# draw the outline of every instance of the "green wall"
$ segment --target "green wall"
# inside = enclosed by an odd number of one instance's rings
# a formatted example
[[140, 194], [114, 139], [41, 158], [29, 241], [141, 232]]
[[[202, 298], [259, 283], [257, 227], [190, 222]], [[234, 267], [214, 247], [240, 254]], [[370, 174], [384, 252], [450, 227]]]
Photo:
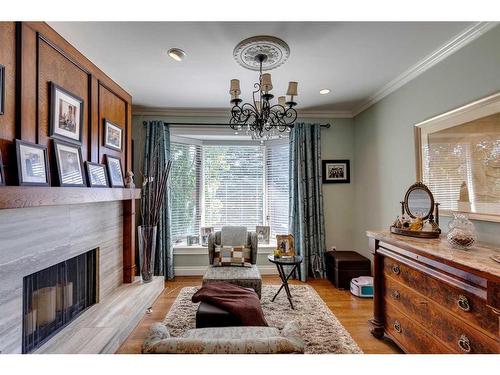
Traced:
[[[500, 91], [500, 27], [496, 27], [487, 33], [447, 58], [354, 118], [354, 156], [356, 164], [354, 169], [355, 193], [354, 243], [356, 248], [368, 253], [365, 233], [366, 229], [387, 229], [399, 212], [401, 201], [407, 188], [416, 181], [413, 128], [416, 123]], [[500, 225], [496, 223], [474, 221], [480, 240], [500, 244]], [[442, 218], [441, 228], [447, 230], [448, 218]]]

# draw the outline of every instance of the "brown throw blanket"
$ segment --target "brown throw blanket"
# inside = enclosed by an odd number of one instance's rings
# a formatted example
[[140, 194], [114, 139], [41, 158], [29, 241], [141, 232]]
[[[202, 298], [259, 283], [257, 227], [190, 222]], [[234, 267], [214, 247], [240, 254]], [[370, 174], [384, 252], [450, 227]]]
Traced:
[[225, 282], [211, 283], [197, 291], [192, 298], [192, 303], [203, 302], [210, 304], [226, 311], [235, 316], [246, 326], [268, 326], [263, 314], [259, 299], [255, 292], [242, 287]]

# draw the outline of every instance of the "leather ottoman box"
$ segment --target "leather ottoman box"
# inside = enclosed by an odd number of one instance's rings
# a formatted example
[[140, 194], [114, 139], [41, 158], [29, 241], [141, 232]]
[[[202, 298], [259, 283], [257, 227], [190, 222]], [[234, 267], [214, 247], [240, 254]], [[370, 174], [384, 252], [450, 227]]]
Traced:
[[350, 283], [351, 279], [361, 276], [371, 276], [371, 263], [369, 259], [353, 251], [330, 251], [325, 253], [325, 257], [326, 273], [328, 280], [338, 288], [349, 290], [350, 288]]

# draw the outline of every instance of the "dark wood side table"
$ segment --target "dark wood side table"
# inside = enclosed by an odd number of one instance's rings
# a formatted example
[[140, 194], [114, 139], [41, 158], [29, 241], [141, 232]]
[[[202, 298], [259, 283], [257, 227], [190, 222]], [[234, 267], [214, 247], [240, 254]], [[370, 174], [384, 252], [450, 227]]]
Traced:
[[[288, 280], [293, 273], [294, 273], [298, 266], [303, 260], [303, 256], [283, 257], [276, 257], [273, 255], [268, 255], [268, 260], [276, 265], [282, 284], [277, 292], [273, 298], [272, 297], [272, 302], [274, 302], [276, 298], [284, 287], [288, 299], [292, 309], [294, 309], [292, 298], [288, 284]], [[283, 266], [293, 266], [291, 270], [287, 276], [285, 272]]]

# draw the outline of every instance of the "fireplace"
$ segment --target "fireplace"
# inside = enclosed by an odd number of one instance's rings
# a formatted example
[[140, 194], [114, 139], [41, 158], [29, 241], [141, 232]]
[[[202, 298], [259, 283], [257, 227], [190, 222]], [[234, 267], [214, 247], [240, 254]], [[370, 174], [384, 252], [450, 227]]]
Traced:
[[90, 306], [96, 303], [98, 298], [98, 250], [94, 249], [34, 273], [23, 278], [23, 304], [22, 353], [28, 353], [33, 351], [48, 340]]

